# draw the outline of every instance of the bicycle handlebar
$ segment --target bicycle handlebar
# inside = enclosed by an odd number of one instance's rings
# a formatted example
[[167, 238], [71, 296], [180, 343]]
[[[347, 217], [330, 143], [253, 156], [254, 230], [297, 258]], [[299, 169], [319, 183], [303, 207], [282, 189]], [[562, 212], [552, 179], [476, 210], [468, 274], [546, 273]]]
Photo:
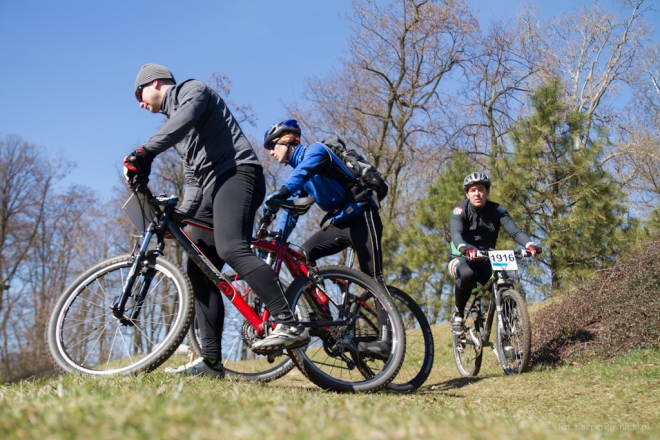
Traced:
[[[517, 259], [527, 258], [531, 258], [532, 256], [531, 252], [526, 249], [514, 249], [514, 254]], [[476, 259], [485, 260], [489, 260], [489, 251], [477, 250], [477, 254]]]

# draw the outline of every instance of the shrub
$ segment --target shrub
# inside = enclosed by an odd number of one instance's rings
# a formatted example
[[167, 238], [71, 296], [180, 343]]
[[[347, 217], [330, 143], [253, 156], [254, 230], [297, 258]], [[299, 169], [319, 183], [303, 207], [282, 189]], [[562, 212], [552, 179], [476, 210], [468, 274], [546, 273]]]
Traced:
[[557, 364], [565, 361], [567, 357], [587, 350], [599, 357], [606, 358], [643, 348], [660, 348], [660, 241], [653, 241], [641, 245], [624, 255], [609, 269], [599, 271], [593, 279], [569, 290], [557, 302], [539, 310], [532, 318], [533, 329], [532, 340], [533, 353], [532, 360], [534, 364]]

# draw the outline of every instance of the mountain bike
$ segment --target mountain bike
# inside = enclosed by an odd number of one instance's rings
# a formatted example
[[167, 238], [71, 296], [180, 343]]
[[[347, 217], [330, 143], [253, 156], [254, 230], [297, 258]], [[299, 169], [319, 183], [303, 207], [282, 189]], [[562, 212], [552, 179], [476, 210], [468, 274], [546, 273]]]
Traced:
[[[434, 342], [431, 328], [427, 318], [419, 304], [405, 292], [395, 286], [387, 285], [388, 290], [402, 318], [406, 333], [406, 356], [400, 371], [392, 383], [387, 388], [394, 391], [407, 392], [416, 390], [427, 380], [432, 370], [434, 358]], [[350, 246], [350, 242], [344, 242], [348, 249], [346, 266], [353, 267], [356, 252]]]
[[[463, 335], [453, 335], [453, 352], [456, 365], [461, 376], [472, 377], [478, 375], [482, 362], [483, 348], [489, 344], [506, 375], [524, 373], [529, 367], [531, 356], [531, 325], [525, 301], [521, 295], [513, 289], [513, 283], [507, 272], [517, 270], [517, 259], [531, 257], [531, 253], [523, 249], [519, 250], [489, 251], [477, 251], [477, 258], [483, 260], [488, 259], [491, 263], [493, 274], [486, 284], [480, 288], [476, 287], [472, 291], [473, 296], [466, 306], [464, 316], [466, 331]], [[492, 324], [496, 317], [496, 344], [489, 342]], [[488, 302], [487, 312], [484, 313], [484, 302]]]
[[[108, 259], [87, 270], [68, 287], [58, 301], [51, 315], [47, 329], [49, 353], [57, 368], [64, 372], [98, 375], [132, 374], [154, 370], [175, 352], [187, 334], [194, 312], [192, 287], [186, 273], [177, 265], [166, 259], [163, 254], [166, 235], [180, 244], [188, 256], [219, 289], [241, 316], [241, 350], [229, 349], [223, 363], [229, 376], [248, 377], [253, 374], [254, 359], [275, 362], [276, 354], [260, 358], [249, 349], [254, 339], [266, 337], [275, 326], [267, 309], [256, 296], [244, 296], [196, 246], [184, 230], [186, 226], [212, 230], [212, 225], [175, 211], [177, 197], [153, 196], [146, 186], [141, 192], [135, 191], [124, 208], [134, 224], [143, 234], [141, 244], [130, 254]], [[333, 355], [349, 361], [350, 369], [360, 369], [362, 376], [333, 376], [333, 372], [306, 362], [305, 349], [288, 350], [289, 354], [311, 380], [327, 389], [358, 392], [379, 390], [389, 384], [400, 368], [405, 352], [405, 336], [401, 319], [389, 296], [371, 279], [360, 272], [343, 266], [327, 266], [311, 267], [291, 265], [298, 268], [309, 282], [310, 288], [288, 300], [303, 325], [314, 331], [331, 335]], [[355, 347], [362, 340], [374, 337], [359, 331], [364, 324], [373, 324], [373, 310], [380, 306], [387, 313], [387, 325], [393, 336], [392, 352], [387, 361], [374, 361], [363, 356]], [[319, 320], [315, 310], [307, 310], [309, 295], [318, 295], [331, 311], [326, 320]], [[281, 208], [305, 213], [314, 201], [282, 201]], [[284, 360], [264, 373], [273, 377], [285, 374], [290, 368]], [[293, 261], [293, 257], [286, 253], [283, 258]]]
[[[426, 317], [419, 305], [407, 294], [396, 287], [388, 286], [389, 292], [401, 316], [405, 328], [406, 348], [405, 359], [398, 374], [392, 382], [387, 386], [388, 390], [404, 392], [412, 391], [420, 387], [426, 380], [430, 374], [433, 365], [434, 353], [433, 337], [430, 326]], [[294, 250], [288, 239], [300, 214], [290, 211], [282, 231], [272, 231], [268, 229], [275, 217], [272, 213], [266, 212], [260, 221], [256, 237], [252, 242], [252, 246], [256, 253], [266, 260], [269, 265], [273, 266], [276, 273], [280, 275], [283, 262], [294, 279], [301, 275], [300, 268], [306, 266], [306, 257], [301, 253]], [[200, 337], [197, 328], [193, 325], [189, 331], [188, 338], [189, 343], [197, 354], [201, 354]], [[249, 294], [250, 289], [234, 271], [224, 273], [226, 277], [232, 280], [237, 289]], [[352, 268], [354, 257], [354, 252], [350, 246], [350, 242], [345, 242], [348, 252], [347, 266]], [[313, 306], [321, 312], [325, 306], [322, 302], [318, 302]], [[322, 296], [313, 295], [308, 298], [315, 300], [322, 298]], [[289, 361], [289, 366], [293, 368], [293, 361]], [[373, 329], [373, 333], [375, 338], [377, 330]], [[240, 340], [233, 343], [240, 346]], [[288, 255], [294, 259], [284, 258]], [[344, 371], [343, 367], [336, 371]]]

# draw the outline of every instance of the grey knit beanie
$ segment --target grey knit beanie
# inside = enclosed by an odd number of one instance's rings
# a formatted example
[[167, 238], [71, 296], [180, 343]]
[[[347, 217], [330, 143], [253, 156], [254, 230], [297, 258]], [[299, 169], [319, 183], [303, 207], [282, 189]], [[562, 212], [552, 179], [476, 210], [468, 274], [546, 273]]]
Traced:
[[146, 64], [141, 67], [136, 79], [134, 87], [137, 91], [138, 86], [146, 84], [151, 82], [157, 79], [169, 79], [176, 83], [172, 74], [169, 69], [164, 66], [156, 64]]

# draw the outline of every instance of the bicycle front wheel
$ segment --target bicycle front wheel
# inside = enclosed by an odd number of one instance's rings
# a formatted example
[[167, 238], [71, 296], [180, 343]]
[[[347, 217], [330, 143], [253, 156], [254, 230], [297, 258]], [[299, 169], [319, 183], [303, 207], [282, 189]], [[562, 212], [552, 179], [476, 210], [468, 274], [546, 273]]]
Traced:
[[[221, 342], [222, 352], [222, 362], [226, 375], [246, 380], [266, 382], [274, 380], [286, 374], [295, 367], [290, 357], [283, 352], [276, 356], [259, 355], [251, 351], [250, 347], [256, 339], [254, 329], [228, 300], [226, 296], [222, 295], [224, 303], [225, 316]], [[260, 315], [263, 310], [263, 306], [246, 282], [234, 271], [229, 271], [222, 274], [230, 281], [234, 287], [255, 310]], [[188, 333], [188, 341], [193, 350], [197, 355], [201, 355], [201, 336], [195, 319]], [[284, 289], [288, 286], [283, 284]]]
[[483, 338], [482, 334], [483, 326], [483, 317], [480, 310], [473, 306], [471, 310], [466, 310], [464, 316], [464, 324], [467, 331], [462, 335], [452, 335], [452, 341], [454, 358], [459, 374], [464, 377], [475, 377], [479, 373], [482, 361], [483, 349]]
[[[306, 277], [298, 277], [287, 290], [286, 296], [299, 321], [309, 329], [312, 340], [306, 348], [290, 351], [293, 361], [303, 374], [322, 389], [344, 392], [373, 392], [386, 387], [395, 377], [402, 365], [405, 353], [405, 332], [401, 318], [390, 296], [370, 277], [356, 270], [343, 266], [318, 266], [314, 272], [313, 281]], [[365, 349], [364, 343], [372, 343], [384, 340], [389, 350], [376, 356]]]
[[[174, 353], [184, 338], [191, 322], [193, 310], [193, 295], [189, 279], [179, 266], [160, 256], [146, 260], [138, 270], [131, 295], [121, 318], [115, 317], [112, 312], [113, 303], [121, 294], [133, 262], [133, 256], [126, 255], [103, 261], [79, 276], [65, 291], [58, 301], [51, 315], [47, 328], [47, 339], [50, 356], [59, 370], [66, 373], [81, 373], [89, 375], [105, 375], [132, 374], [154, 370]], [[144, 295], [142, 302], [137, 299]]]
[[404, 392], [414, 391], [426, 381], [431, 372], [434, 359], [434, 343], [431, 328], [424, 313], [418, 304], [408, 295], [400, 289], [393, 286], [386, 286], [401, 316], [405, 330], [406, 342], [406, 350], [405, 359], [399, 372], [395, 378], [388, 386], [389, 390]]
[[531, 328], [530, 321], [525, 301], [517, 291], [513, 290], [505, 290], [502, 294], [502, 303], [501, 322], [497, 327], [497, 352], [500, 363], [504, 371], [507, 375], [514, 374], [518, 374], [528, 370], [531, 358]]

